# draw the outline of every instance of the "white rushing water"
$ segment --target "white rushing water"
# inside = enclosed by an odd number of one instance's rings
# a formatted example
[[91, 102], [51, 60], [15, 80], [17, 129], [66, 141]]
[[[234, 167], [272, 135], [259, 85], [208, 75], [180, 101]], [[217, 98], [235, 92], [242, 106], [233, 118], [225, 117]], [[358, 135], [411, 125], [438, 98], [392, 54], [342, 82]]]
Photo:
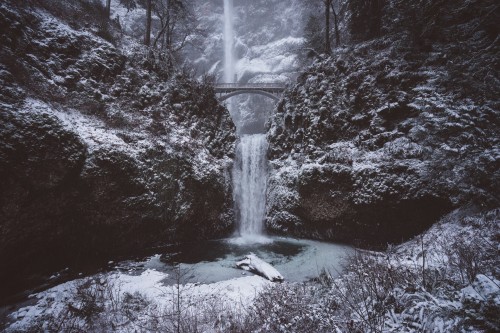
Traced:
[[267, 143], [265, 134], [254, 134], [241, 137], [237, 152], [237, 159], [233, 171], [233, 188], [236, 207], [239, 214], [238, 219], [238, 226], [239, 236], [246, 240], [258, 241], [262, 234], [266, 208], [267, 163], [266, 152], [267, 154]]
[[235, 67], [234, 46], [233, 11], [233, 0], [224, 0], [224, 83], [231, 83], [235, 82]]
[[[233, 190], [235, 207], [237, 212], [238, 234], [240, 237], [235, 242], [252, 243], [260, 243], [270, 241], [262, 236], [263, 232], [263, 224], [265, 216], [266, 204], [267, 162], [266, 156], [267, 150], [267, 143], [265, 134], [254, 134], [241, 136], [237, 149], [237, 154], [233, 169]], [[224, 0], [224, 83], [232, 83], [236, 81], [235, 76], [234, 31], [233, 0]], [[231, 112], [233, 106], [230, 102], [226, 105]], [[242, 128], [242, 124], [238, 120], [236, 124], [238, 128]]]

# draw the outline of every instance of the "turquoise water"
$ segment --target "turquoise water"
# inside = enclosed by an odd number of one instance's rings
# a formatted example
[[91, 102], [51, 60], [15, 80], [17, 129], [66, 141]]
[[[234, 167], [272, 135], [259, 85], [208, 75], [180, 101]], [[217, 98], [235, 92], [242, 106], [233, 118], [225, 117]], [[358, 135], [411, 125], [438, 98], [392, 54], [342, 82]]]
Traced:
[[[344, 245], [300, 239], [274, 237], [265, 242], [253, 244], [240, 243], [231, 239], [184, 244], [170, 249], [168, 253], [158, 253], [141, 262], [137, 262], [138, 266], [137, 273], [141, 273], [145, 269], [155, 269], [162, 272], [173, 273], [180, 267], [183, 277], [182, 283], [211, 283], [253, 274], [236, 268], [236, 263], [249, 253], [253, 253], [276, 268], [284, 277], [286, 281], [299, 282], [308, 280], [317, 276], [323, 268], [327, 269], [334, 275], [342, 270], [343, 258], [352, 251], [352, 247]], [[173, 278], [165, 283], [177, 283], [178, 274], [170, 274]], [[126, 269], [127, 265], [122, 268]]]

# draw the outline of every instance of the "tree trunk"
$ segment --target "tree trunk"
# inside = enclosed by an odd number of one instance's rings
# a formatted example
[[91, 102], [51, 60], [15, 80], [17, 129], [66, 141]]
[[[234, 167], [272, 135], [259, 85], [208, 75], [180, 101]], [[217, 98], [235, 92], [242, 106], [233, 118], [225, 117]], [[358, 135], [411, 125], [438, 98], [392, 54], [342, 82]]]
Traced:
[[111, 0], [107, 0], [106, 5], [106, 15], [108, 19], [110, 16], [110, 10]]
[[331, 1], [333, 0], [324, 0], [325, 8], [325, 54], [329, 55], [331, 53], [330, 36], [330, 9]]
[[150, 46], [151, 26], [151, 20], [152, 4], [152, 0], [147, 0], [146, 17], [146, 29], [144, 43], [146, 46]]
[[334, 7], [334, 3], [332, 0], [331, 5], [331, 9], [334, 16], [334, 27], [335, 31], [336, 47], [339, 47], [340, 45], [340, 36], [338, 24], [338, 17]]
[[167, 64], [169, 69], [173, 69], [172, 52], [172, 29], [170, 19], [171, 19], [170, 12], [169, 12], [167, 24], [166, 39], [166, 48]]

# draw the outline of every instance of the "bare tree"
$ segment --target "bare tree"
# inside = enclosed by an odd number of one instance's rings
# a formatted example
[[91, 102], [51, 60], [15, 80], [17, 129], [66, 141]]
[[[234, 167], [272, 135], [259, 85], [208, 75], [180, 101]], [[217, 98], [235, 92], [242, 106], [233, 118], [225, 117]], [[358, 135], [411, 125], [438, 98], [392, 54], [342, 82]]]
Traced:
[[194, 13], [192, 6], [192, 2], [185, 0], [156, 0], [154, 10], [160, 22], [159, 30], [153, 42], [153, 46], [161, 51], [164, 55], [167, 61], [169, 67], [172, 67], [176, 57], [181, 50], [189, 43], [198, 36], [203, 35], [203, 31], [199, 28], [198, 21]]
[[330, 10], [333, 15], [334, 23], [335, 41], [335, 45], [337, 48], [340, 44], [339, 19], [338, 11], [335, 8], [337, 3], [337, 8], [338, 6], [339, 0], [323, 0], [325, 8], [325, 53], [328, 54], [331, 52], [330, 19], [331, 21]]
[[111, 0], [107, 0], [106, 3], [106, 15], [109, 19], [110, 15], [110, 10], [111, 4]]
[[146, 5], [146, 27], [144, 43], [146, 46], [150, 46], [151, 26], [152, 16], [151, 18], [152, 10], [152, 0], [147, 0]]
[[323, 1], [325, 8], [325, 48], [324, 53], [329, 55], [330, 54], [331, 54], [330, 31], [330, 9], [332, 5], [332, 0], [323, 0]]
[[[340, 44], [340, 36], [338, 20], [338, 14], [336, 10], [335, 9], [335, 1], [332, 0], [330, 6], [331, 9], [334, 17], [334, 26], [335, 34], [336, 46], [337, 48]], [[338, 4], [338, 1], [337, 2]]]
[[305, 45], [305, 49], [309, 51], [308, 56], [314, 55], [315, 56], [322, 54], [330, 55], [332, 50], [332, 17], [333, 19], [333, 31], [335, 35], [335, 45], [337, 48], [340, 44], [340, 37], [339, 22], [341, 17], [340, 12], [340, 0], [318, 0], [318, 2], [312, 2], [309, 6], [310, 9], [317, 9], [319, 4], [323, 5], [322, 12], [323, 18], [317, 17], [313, 15], [310, 16], [305, 26], [305, 36], [306, 41]]

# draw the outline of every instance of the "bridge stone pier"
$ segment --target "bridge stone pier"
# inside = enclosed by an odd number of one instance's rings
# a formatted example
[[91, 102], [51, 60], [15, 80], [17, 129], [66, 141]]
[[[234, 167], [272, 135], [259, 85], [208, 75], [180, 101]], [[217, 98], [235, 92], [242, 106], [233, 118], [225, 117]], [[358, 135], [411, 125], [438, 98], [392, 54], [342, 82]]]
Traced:
[[280, 98], [285, 88], [285, 85], [281, 83], [219, 83], [215, 85], [215, 91], [218, 97], [219, 101], [223, 101], [231, 97], [242, 94], [256, 94], [265, 96], [273, 99], [277, 102]]

